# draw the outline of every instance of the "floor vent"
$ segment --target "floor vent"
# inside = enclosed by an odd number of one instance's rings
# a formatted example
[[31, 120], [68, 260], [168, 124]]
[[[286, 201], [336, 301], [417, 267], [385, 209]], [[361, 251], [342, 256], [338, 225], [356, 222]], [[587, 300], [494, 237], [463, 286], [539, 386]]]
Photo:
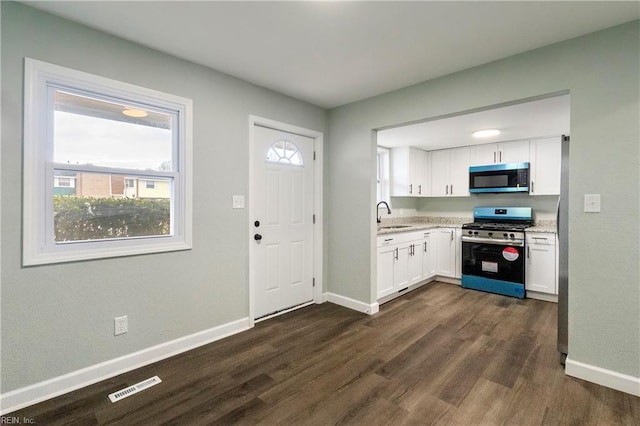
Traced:
[[109, 399], [114, 403], [120, 400], [139, 392], [157, 384], [161, 383], [161, 379], [157, 376], [153, 377], [126, 388], [115, 392], [109, 395]]

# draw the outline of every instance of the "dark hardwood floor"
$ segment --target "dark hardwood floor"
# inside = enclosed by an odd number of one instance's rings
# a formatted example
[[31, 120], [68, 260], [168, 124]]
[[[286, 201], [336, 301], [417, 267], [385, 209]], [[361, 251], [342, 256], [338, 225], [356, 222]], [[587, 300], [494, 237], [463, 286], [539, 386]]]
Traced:
[[[360, 425], [437, 424], [584, 425], [640, 424], [640, 398], [565, 376], [556, 349], [556, 304], [529, 299], [522, 300], [464, 289], [451, 284], [433, 283], [382, 306], [379, 314], [368, 316], [328, 303], [307, 307], [258, 324], [250, 330], [177, 356], [10, 414], [34, 419], [36, 424], [112, 424], [116, 425], [153, 424], [195, 425], [200, 424], [290, 424], [313, 425], [346, 424]], [[154, 376], [162, 378], [162, 383], [115, 403], [109, 401], [107, 394]]]

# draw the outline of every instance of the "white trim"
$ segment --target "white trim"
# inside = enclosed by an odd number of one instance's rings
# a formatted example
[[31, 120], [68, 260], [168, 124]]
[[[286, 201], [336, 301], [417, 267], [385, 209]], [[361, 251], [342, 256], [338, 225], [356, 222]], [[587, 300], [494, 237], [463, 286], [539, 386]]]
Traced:
[[527, 290], [525, 296], [526, 298], [533, 299], [550, 302], [554, 303], [558, 303], [558, 295], [551, 294], [533, 291]]
[[248, 213], [247, 217], [248, 229], [246, 237], [249, 242], [249, 316], [252, 326], [255, 321], [255, 303], [254, 298], [255, 292], [252, 262], [255, 255], [255, 246], [251, 237], [254, 219], [253, 203], [254, 197], [253, 177], [254, 163], [253, 153], [254, 139], [254, 126], [258, 125], [282, 131], [296, 134], [314, 139], [313, 145], [316, 157], [314, 164], [314, 193], [313, 198], [314, 204], [313, 208], [316, 220], [313, 230], [314, 247], [313, 262], [315, 283], [314, 294], [314, 303], [323, 303], [323, 237], [324, 233], [323, 206], [323, 154], [324, 150], [323, 133], [293, 125], [254, 115], [249, 115], [249, 136], [248, 140], [249, 160], [249, 168]]
[[370, 304], [363, 302], [344, 296], [329, 292], [323, 294], [326, 301], [354, 310], [370, 315], [376, 314], [379, 310], [379, 306], [378, 302]]
[[254, 320], [254, 324], [283, 315], [284, 314], [289, 313], [302, 308], [315, 304], [314, 300], [309, 302], [303, 303], [299, 305], [294, 306], [290, 308], [282, 310], [272, 314]]
[[565, 365], [565, 374], [577, 378], [601, 385], [616, 390], [640, 397], [640, 377], [636, 377], [623, 374], [610, 370], [573, 360], [567, 357]]
[[196, 348], [249, 329], [251, 325], [247, 317], [212, 328], [192, 334], [129, 354], [38, 383], [11, 391], [0, 395], [0, 414], [4, 415], [17, 410], [87, 386], [118, 375]]

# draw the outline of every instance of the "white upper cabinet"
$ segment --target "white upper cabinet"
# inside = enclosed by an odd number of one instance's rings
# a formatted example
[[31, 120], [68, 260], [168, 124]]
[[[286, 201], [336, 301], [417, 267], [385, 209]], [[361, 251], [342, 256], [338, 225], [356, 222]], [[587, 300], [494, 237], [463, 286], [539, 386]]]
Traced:
[[561, 155], [561, 137], [555, 137], [542, 139], [532, 140], [530, 144], [530, 156], [531, 160], [530, 169], [530, 195], [560, 195]]
[[496, 144], [488, 144], [478, 145], [471, 147], [471, 155], [470, 166], [500, 163], [509, 163], [530, 162], [530, 144], [528, 140], [520, 141], [507, 142]]
[[469, 196], [469, 181], [470, 147], [461, 147], [463, 148], [446, 149], [431, 152], [431, 196]]
[[391, 164], [392, 186], [391, 196], [405, 196], [418, 197], [430, 195], [430, 174], [429, 170], [430, 154], [426, 151], [412, 147], [400, 147], [391, 149]]

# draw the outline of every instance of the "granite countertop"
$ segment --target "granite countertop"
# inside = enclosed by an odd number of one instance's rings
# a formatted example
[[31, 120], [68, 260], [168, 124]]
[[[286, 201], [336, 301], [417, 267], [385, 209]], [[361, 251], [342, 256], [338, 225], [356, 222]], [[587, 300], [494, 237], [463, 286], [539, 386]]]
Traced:
[[[394, 233], [415, 231], [419, 230], [441, 228], [445, 227], [448, 228], [459, 228], [465, 223], [473, 222], [473, 218], [457, 217], [431, 217], [418, 216], [414, 217], [390, 218], [383, 218], [377, 229], [377, 235], [394, 234]], [[533, 233], [556, 233], [556, 224], [555, 220], [541, 220], [536, 222], [533, 226], [526, 229], [526, 232]], [[385, 228], [390, 226], [403, 226], [400, 228]]]
[[[473, 221], [472, 218], [448, 217], [431, 217], [418, 216], [414, 217], [392, 218], [383, 218], [381, 222], [378, 226], [377, 235], [391, 234], [393, 233], [414, 231], [419, 230], [440, 228], [445, 227], [449, 228], [454, 227], [460, 227], [465, 223]], [[389, 226], [404, 226], [400, 228], [384, 228]]]
[[540, 220], [535, 223], [533, 227], [526, 228], [525, 232], [532, 233], [556, 233], [557, 229], [556, 228], [556, 220]]

